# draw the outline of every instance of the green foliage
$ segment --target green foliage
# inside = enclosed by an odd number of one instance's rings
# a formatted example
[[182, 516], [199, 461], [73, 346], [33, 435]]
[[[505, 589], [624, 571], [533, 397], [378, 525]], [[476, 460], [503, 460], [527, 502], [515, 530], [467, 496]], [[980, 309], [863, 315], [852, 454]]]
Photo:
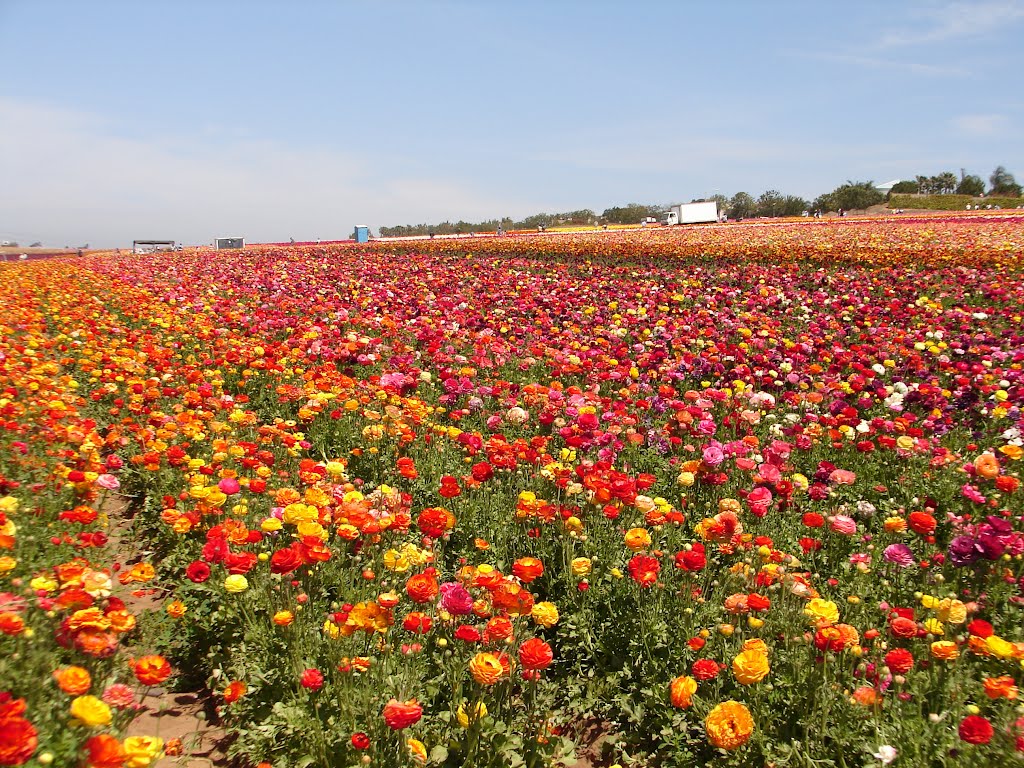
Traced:
[[990, 177], [991, 190], [990, 194], [994, 196], [1020, 197], [1022, 193], [1022, 189], [1021, 185], [1017, 183], [1012, 173], [1008, 172], [1004, 167], [1000, 165], [995, 169]]
[[753, 197], [745, 192], [737, 192], [730, 200], [728, 206], [728, 214], [730, 218], [737, 219], [747, 218], [756, 215], [757, 204]]
[[956, 194], [975, 197], [979, 197], [983, 195], [985, 189], [983, 180], [979, 177], [975, 175], [966, 175], [961, 180], [956, 190]]
[[894, 185], [890, 190], [890, 194], [918, 194], [920, 191], [920, 184], [916, 181], [903, 180]]
[[603, 222], [611, 224], [637, 224], [648, 217], [660, 218], [662, 211], [662, 207], [637, 203], [631, 203], [625, 206], [609, 208], [604, 210], [600, 217]]
[[1024, 203], [1020, 198], [1006, 197], [973, 197], [965, 195], [891, 195], [887, 205], [891, 208], [920, 209], [935, 210], [965, 210], [967, 205], [996, 206], [1003, 208], [1015, 208]]
[[824, 210], [862, 210], [874, 205], [882, 203], [886, 197], [874, 186], [872, 181], [855, 182], [849, 181], [834, 190], [830, 196], [831, 207]]

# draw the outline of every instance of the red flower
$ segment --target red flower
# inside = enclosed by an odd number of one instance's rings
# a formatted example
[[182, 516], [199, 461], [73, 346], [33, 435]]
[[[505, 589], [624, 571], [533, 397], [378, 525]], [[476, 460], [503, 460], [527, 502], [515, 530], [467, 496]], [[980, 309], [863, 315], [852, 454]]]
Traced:
[[649, 555], [638, 554], [633, 557], [628, 565], [629, 572], [634, 581], [635, 581], [643, 587], [648, 587], [656, 582], [660, 571], [660, 563], [657, 558]]
[[324, 676], [318, 669], [312, 668], [308, 668], [303, 671], [300, 680], [301, 685], [311, 691], [316, 692], [322, 688], [324, 683]]
[[982, 619], [974, 619], [967, 626], [968, 632], [973, 635], [983, 638], [987, 638], [994, 635], [994, 628], [990, 623]]
[[451, 498], [459, 496], [461, 493], [461, 489], [456, 478], [455, 477], [446, 475], [441, 477], [441, 485], [438, 493], [445, 498]]
[[690, 572], [695, 572], [703, 570], [706, 565], [706, 557], [704, 545], [698, 542], [694, 544], [692, 549], [688, 551], [681, 551], [675, 555], [675, 567]]
[[471, 473], [473, 478], [478, 482], [486, 481], [494, 476], [494, 471], [490, 464], [486, 462], [479, 462], [472, 466]]
[[523, 643], [519, 649], [518, 656], [521, 663], [525, 669], [538, 671], [546, 669], [552, 663], [553, 657], [553, 652], [549, 644], [540, 638], [531, 638]]
[[515, 561], [512, 567], [512, 573], [524, 583], [530, 583], [544, 573], [544, 567], [542, 561], [533, 557], [523, 557]]
[[693, 677], [700, 681], [704, 681], [714, 679], [720, 673], [720, 667], [718, 663], [710, 659], [700, 659], [695, 661], [692, 667], [692, 671]]
[[973, 744], [987, 744], [991, 739], [994, 733], [993, 725], [984, 717], [979, 715], [968, 715], [961, 723], [958, 730], [960, 738], [964, 741]]
[[364, 732], [357, 732], [351, 736], [351, 743], [354, 748], [361, 751], [369, 748], [371, 744], [369, 737]]
[[271, 558], [270, 565], [271, 572], [277, 574], [288, 574], [293, 572], [304, 564], [304, 559], [300, 548], [296, 542], [291, 547], [274, 552]]
[[203, 583], [210, 578], [211, 572], [210, 566], [201, 561], [194, 561], [186, 568], [186, 577], [195, 583]]
[[478, 643], [481, 639], [481, 633], [473, 626], [464, 624], [464, 625], [459, 626], [454, 635], [454, 637], [468, 643]]
[[890, 651], [884, 656], [885, 663], [894, 674], [905, 674], [913, 668], [914, 664], [914, 658], [911, 652], [904, 649], [898, 648]]
[[404, 702], [400, 702], [392, 698], [384, 707], [382, 714], [387, 726], [393, 730], [400, 730], [415, 724], [421, 719], [423, 710], [421, 705], [414, 699]]
[[424, 634], [428, 632], [432, 625], [432, 618], [428, 615], [418, 611], [414, 611], [407, 615], [403, 622], [403, 628], [408, 631], [418, 634]]

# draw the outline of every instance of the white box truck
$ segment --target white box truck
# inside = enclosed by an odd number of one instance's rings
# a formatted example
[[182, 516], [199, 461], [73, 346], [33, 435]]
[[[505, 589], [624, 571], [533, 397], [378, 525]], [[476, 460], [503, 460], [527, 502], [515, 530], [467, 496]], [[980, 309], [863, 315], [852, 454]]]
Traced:
[[670, 208], [665, 220], [666, 225], [718, 222], [719, 216], [716, 201], [676, 205]]

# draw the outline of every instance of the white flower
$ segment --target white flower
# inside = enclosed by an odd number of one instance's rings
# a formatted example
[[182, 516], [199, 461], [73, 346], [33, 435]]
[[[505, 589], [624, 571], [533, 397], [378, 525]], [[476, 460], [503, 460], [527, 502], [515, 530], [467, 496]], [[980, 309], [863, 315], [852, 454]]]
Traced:
[[896, 760], [898, 752], [892, 745], [880, 745], [877, 752], [873, 753], [873, 757], [879, 760], [884, 765], [888, 765]]

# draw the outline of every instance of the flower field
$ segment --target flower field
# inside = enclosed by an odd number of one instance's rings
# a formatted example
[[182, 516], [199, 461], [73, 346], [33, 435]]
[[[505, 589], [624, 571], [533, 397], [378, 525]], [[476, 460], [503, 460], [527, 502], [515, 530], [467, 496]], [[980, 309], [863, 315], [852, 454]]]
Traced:
[[188, 751], [188, 743], [123, 733], [153, 687], [210, 691], [239, 767], [572, 765], [586, 746], [592, 766], [1024, 766], [1024, 494], [1019, 477], [1024, 453], [1024, 216], [1001, 215], [732, 225], [718, 227], [168, 253], [143, 256], [105, 254], [0, 267], [0, 764], [141, 768]]

